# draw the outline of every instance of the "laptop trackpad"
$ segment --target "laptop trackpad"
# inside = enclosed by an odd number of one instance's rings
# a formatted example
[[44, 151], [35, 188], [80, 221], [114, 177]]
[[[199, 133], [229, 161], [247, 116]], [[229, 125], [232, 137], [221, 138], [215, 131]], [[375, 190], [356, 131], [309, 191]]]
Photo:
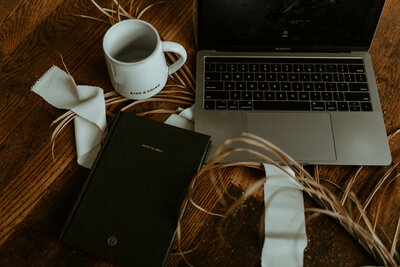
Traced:
[[[336, 155], [334, 145], [330, 115], [327, 113], [248, 113], [247, 117], [248, 127], [248, 132], [259, 136], [273, 143], [297, 161], [302, 163], [325, 162], [329, 162], [336, 161]], [[250, 153], [249, 160], [261, 160], [257, 157]], [[263, 151], [258, 149], [258, 151]]]

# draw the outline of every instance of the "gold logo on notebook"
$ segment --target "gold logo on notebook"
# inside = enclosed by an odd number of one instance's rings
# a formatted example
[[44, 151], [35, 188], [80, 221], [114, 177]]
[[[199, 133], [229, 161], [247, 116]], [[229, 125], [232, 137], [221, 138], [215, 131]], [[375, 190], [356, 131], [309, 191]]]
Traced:
[[117, 243], [117, 238], [114, 236], [110, 236], [107, 241], [107, 242], [110, 247], [114, 247]]
[[153, 151], [162, 153], [163, 151], [163, 150], [149, 145], [143, 144], [142, 143], [142, 147], [148, 149], [149, 149]]

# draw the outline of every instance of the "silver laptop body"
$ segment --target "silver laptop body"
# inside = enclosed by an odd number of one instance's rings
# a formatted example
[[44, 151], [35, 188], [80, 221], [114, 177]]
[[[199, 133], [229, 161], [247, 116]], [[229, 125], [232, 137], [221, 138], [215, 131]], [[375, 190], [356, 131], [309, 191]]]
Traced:
[[[198, 0], [198, 33], [199, 51], [197, 55], [196, 86], [195, 130], [211, 136], [212, 140], [209, 156], [227, 139], [244, 132], [255, 134], [275, 144], [299, 162], [307, 164], [364, 165], [389, 165], [391, 158], [371, 58], [367, 52], [379, 19], [384, 2], [371, 0], [361, 1], [352, 0], [354, 8], [367, 3], [375, 12], [367, 25], [370, 29], [366, 37], [361, 36], [356, 45], [338, 42], [331, 46], [322, 43], [318, 46], [297, 43], [299, 33], [295, 33], [295, 37], [290, 39], [291, 32], [307, 25], [314, 24], [319, 19], [327, 32], [324, 13], [336, 15], [349, 7], [341, 1], [321, 1], [322, 6], [311, 6], [312, 0], [305, 6], [293, 4], [303, 1], [215, 0]], [[253, 43], [259, 41], [250, 33], [235, 33], [235, 27], [242, 28], [241, 20], [248, 22], [255, 17], [254, 26], [262, 30], [263, 24], [273, 22], [261, 20], [268, 15], [272, 16], [276, 24], [272, 29], [283, 33], [270, 43], [270, 39], [261, 40], [265, 45], [258, 43], [252, 47]], [[353, 60], [363, 63], [363, 70], [357, 70], [361, 75], [356, 74], [369, 89], [359, 89], [360, 80], [340, 80], [354, 65]], [[298, 76], [308, 78], [306, 71], [309, 62], [314, 62], [315, 69], [323, 64], [325, 68], [315, 75], [317, 82], [309, 89], [309, 80], [295, 80]], [[237, 161], [260, 160], [252, 154], [241, 152], [232, 154], [223, 161]], [[244, 81], [233, 77], [243, 77], [239, 73], [238, 66], [246, 66], [244, 77], [250, 78]], [[332, 90], [330, 76], [339, 79], [336, 91]], [[220, 25], [234, 18], [230, 31], [227, 25]], [[348, 23], [345, 17], [339, 17], [336, 23]], [[251, 13], [238, 18], [235, 8], [244, 14]], [[283, 67], [289, 68], [288, 79], [283, 72]], [[328, 38], [328, 42], [332, 42], [329, 35], [321, 34], [321, 38]], [[254, 75], [248, 75], [250, 68], [255, 68]], [[328, 70], [333, 64], [336, 71], [329, 73]], [[245, 84], [245, 89], [238, 89], [239, 83]], [[324, 82], [324, 89], [319, 91], [316, 89]], [[347, 103], [348, 109], [343, 111], [343, 101]], [[319, 81], [318, 77], [326, 77], [328, 81]], [[265, 34], [267, 37], [270, 30], [266, 25]], [[307, 102], [311, 105], [309, 109], [304, 108]], [[230, 70], [222, 66], [236, 67]], [[333, 98], [340, 95], [346, 99]], [[268, 80], [269, 75], [277, 80]], [[309, 99], [298, 99], [308, 95]], [[283, 102], [290, 102], [290, 108]], [[318, 14], [316, 18], [308, 14]], [[286, 16], [281, 21], [278, 16]], [[247, 99], [237, 99], [238, 95]], [[215, 15], [223, 18], [213, 19]], [[339, 31], [349, 30], [344, 27]], [[274, 98], [266, 100], [273, 94]], [[277, 98], [285, 96], [282, 101]], [[362, 49], [355, 52], [354, 48]], [[217, 82], [214, 77], [220, 77]], [[270, 36], [277, 36], [275, 32]], [[258, 18], [256, 12], [261, 14]]]

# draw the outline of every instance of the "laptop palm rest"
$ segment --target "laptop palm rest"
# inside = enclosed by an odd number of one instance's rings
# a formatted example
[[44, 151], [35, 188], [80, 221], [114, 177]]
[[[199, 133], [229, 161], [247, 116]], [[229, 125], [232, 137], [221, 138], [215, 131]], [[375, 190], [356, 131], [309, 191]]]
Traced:
[[[324, 161], [329, 162], [336, 161], [336, 156], [332, 131], [331, 119], [329, 113], [279, 113], [247, 113], [248, 132], [259, 136], [273, 143], [297, 161], [303, 163], [319, 161]], [[250, 153], [249, 160], [261, 160], [256, 156]], [[251, 146], [250, 148], [260, 151], [266, 152]], [[276, 160], [278, 159], [270, 154], [266, 154]]]

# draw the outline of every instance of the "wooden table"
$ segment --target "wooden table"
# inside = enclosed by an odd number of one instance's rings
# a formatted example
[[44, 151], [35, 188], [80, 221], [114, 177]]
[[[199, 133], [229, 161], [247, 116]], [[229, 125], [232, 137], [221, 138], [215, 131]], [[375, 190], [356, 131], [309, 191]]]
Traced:
[[[49, 124], [66, 111], [54, 108], [29, 89], [40, 76], [53, 65], [63, 68], [59, 53], [63, 56], [66, 66], [77, 83], [98, 86], [107, 91], [112, 90], [103, 57], [101, 45], [102, 37], [109, 25], [77, 16], [84, 15], [106, 19], [89, 0], [65, 1], [61, 0], [23, 1], [2, 0], [0, 4], [0, 108], [0, 266], [108, 266], [112, 264], [80, 251], [75, 250], [60, 243], [57, 238], [89, 171], [77, 164], [72, 124], [65, 128], [57, 138], [55, 149], [55, 160], [52, 159], [50, 137], [54, 128]], [[244, 206], [237, 211], [235, 216], [223, 222], [213, 216], [193, 215], [184, 222], [182, 246], [183, 251], [193, 250], [185, 254], [188, 261], [195, 266], [259, 266], [263, 238], [258, 234], [263, 208], [262, 193], [249, 198]], [[387, 133], [392, 133], [400, 128], [400, 119], [398, 112], [400, 105], [400, 0], [387, 0], [383, 14], [370, 51], [374, 66]], [[367, 265], [376, 264], [373, 258], [333, 219], [324, 216], [320, 216], [307, 224], [308, 244], [304, 257], [304, 264], [308, 266]], [[192, 0], [168, 0], [164, 3], [155, 6], [141, 17], [154, 25], [164, 39], [180, 43], [187, 49], [188, 55], [186, 74], [191, 81], [190, 73], [194, 73], [196, 48], [193, 31]], [[379, 225], [391, 238], [394, 234], [400, 212], [400, 182], [394, 179], [383, 195], [380, 208]], [[263, 171], [244, 167], [225, 168], [220, 173], [226, 183], [225, 195], [239, 196], [251, 182], [263, 176]], [[342, 188], [356, 172], [358, 166], [306, 166], [311, 173], [317, 169], [323, 184], [335, 191], [332, 181]], [[373, 189], [387, 167], [364, 167], [353, 188], [362, 203]], [[206, 184], [197, 191], [203, 197], [200, 202], [211, 210], [217, 211], [225, 209], [208, 194], [210, 184]], [[157, 108], [178, 108], [176, 104], [157, 103], [137, 106], [129, 111], [136, 113]], [[394, 161], [399, 162], [400, 152], [400, 140], [396, 137], [390, 143]], [[168, 266], [187, 266], [180, 255], [173, 253]], [[316, 203], [305, 195], [305, 208], [317, 207]], [[163, 122], [169, 114], [146, 116]], [[111, 7], [111, 0], [98, 0], [102, 7]], [[141, 1], [142, 8], [157, 1]], [[376, 211], [378, 205], [373, 201], [368, 208]], [[390, 242], [380, 233], [385, 244]], [[125, 7], [130, 5], [127, 1], [122, 3]], [[140, 1], [135, 1], [133, 7], [137, 6]]]

